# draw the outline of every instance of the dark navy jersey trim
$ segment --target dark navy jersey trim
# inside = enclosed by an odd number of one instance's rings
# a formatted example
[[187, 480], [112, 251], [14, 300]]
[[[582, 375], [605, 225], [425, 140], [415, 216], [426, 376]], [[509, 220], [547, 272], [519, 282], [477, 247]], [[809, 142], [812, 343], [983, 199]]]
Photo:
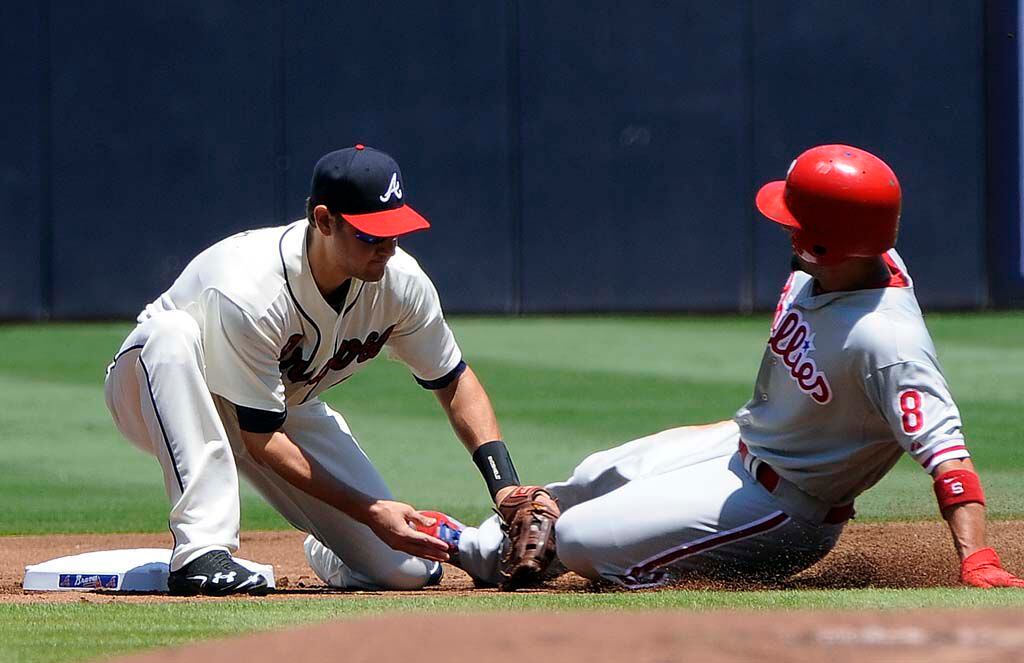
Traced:
[[105, 373], [107, 376], [116, 365], [118, 360], [128, 353], [135, 350], [141, 351], [144, 347], [144, 345], [140, 344], [131, 346], [116, 354], [111, 362], [107, 367]]
[[150, 376], [148, 369], [140, 356], [139, 363], [143, 369], [147, 383], [147, 387], [153, 406], [154, 411], [159, 425], [165, 445], [168, 451], [180, 491], [184, 494], [184, 487], [182, 478], [179, 471], [173, 449], [170, 442], [156, 403], [152, 388]]
[[129, 347], [116, 354], [113, 359], [113, 363], [115, 363], [123, 356], [129, 352], [136, 350], [140, 350], [144, 348], [144, 344], [137, 344]]
[[280, 429], [284, 424], [287, 417], [287, 410], [280, 412], [269, 411], [237, 405], [235, 405], [239, 426], [243, 431], [255, 433], [271, 433]]
[[365, 282], [361, 282], [360, 287], [355, 297], [352, 302], [349, 306], [344, 309], [343, 315], [347, 315], [352, 308], [354, 307], [360, 296], [365, 286]]
[[418, 384], [427, 389], [432, 390], [437, 390], [442, 389], [448, 386], [453, 382], [466, 370], [467, 366], [466, 361], [460, 361], [459, 364], [443, 377], [433, 380], [423, 380], [415, 376], [414, 377]]
[[283, 273], [287, 290], [297, 309], [313, 328], [316, 333], [316, 341], [313, 350], [309, 356], [310, 362], [315, 357], [318, 351], [321, 340], [321, 333], [318, 327], [311, 317], [307, 314], [299, 303], [292, 289], [288, 275], [288, 270], [283, 251], [283, 242], [288, 233], [296, 227], [292, 226], [287, 229], [282, 235], [279, 241], [279, 255], [281, 260]]
[[346, 279], [341, 286], [340, 286], [328, 296], [323, 299], [337, 312], [340, 313], [343, 307], [351, 286], [351, 279]]

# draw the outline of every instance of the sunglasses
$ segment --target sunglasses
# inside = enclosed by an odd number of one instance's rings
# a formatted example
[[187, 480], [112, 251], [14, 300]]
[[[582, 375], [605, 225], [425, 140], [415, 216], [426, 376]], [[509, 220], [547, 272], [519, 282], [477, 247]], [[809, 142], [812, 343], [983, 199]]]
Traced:
[[[391, 239], [395, 240], [397, 245], [398, 237], [385, 237], [373, 235], [361, 232], [355, 226], [345, 221], [341, 221], [350, 226], [354, 236], [358, 240], [369, 245], [376, 245], [382, 243]], [[344, 218], [339, 215], [339, 220]]]
[[353, 228], [353, 233], [356, 239], [364, 243], [371, 245], [379, 244], [392, 239], [397, 241], [398, 237], [381, 237], [363, 233]]

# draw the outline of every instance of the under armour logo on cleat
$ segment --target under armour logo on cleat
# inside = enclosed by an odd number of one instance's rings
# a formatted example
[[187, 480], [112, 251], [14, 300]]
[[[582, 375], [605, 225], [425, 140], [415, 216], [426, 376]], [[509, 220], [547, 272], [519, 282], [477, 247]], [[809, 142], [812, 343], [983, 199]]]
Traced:
[[262, 575], [255, 573], [247, 577], [245, 581], [238, 585], [238, 589], [243, 588], [249, 585], [257, 585], [263, 581]]
[[212, 579], [212, 584], [219, 584], [220, 580], [224, 580], [228, 583], [234, 582], [236, 575], [237, 575], [235, 571], [232, 571], [225, 574], [219, 572], [215, 573]]
[[383, 195], [379, 196], [379, 200], [384, 203], [388, 202], [393, 194], [399, 199], [402, 199], [403, 193], [397, 178], [397, 172], [393, 174], [387, 189]]

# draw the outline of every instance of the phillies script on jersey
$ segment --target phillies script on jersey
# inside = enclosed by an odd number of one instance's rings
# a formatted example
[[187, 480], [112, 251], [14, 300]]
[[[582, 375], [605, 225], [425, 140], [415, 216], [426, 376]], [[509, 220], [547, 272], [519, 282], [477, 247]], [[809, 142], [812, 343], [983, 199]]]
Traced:
[[770, 350], [783, 361], [790, 371], [790, 376], [797, 382], [798, 386], [816, 402], [823, 405], [829, 403], [832, 397], [832, 391], [827, 378], [818, 368], [814, 360], [809, 355], [814, 348], [813, 342], [814, 336], [809, 325], [802, 317], [799, 311], [790, 309], [782, 318], [773, 331], [769, 341]]

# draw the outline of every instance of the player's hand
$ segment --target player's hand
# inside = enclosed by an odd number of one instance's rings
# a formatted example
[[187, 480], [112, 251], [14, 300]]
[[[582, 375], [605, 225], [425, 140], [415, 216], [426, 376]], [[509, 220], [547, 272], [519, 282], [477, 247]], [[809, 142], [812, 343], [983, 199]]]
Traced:
[[965, 584], [976, 587], [986, 588], [1003, 587], [1015, 587], [1024, 588], [1024, 581], [1003, 569], [999, 558], [993, 548], [984, 548], [970, 555], [963, 560], [961, 566], [961, 581]]
[[379, 500], [369, 507], [367, 525], [383, 542], [393, 549], [433, 561], [449, 561], [448, 544], [441, 540], [412, 528], [411, 523], [418, 523], [425, 526], [433, 525], [433, 519], [420, 513], [410, 505], [395, 501]]

